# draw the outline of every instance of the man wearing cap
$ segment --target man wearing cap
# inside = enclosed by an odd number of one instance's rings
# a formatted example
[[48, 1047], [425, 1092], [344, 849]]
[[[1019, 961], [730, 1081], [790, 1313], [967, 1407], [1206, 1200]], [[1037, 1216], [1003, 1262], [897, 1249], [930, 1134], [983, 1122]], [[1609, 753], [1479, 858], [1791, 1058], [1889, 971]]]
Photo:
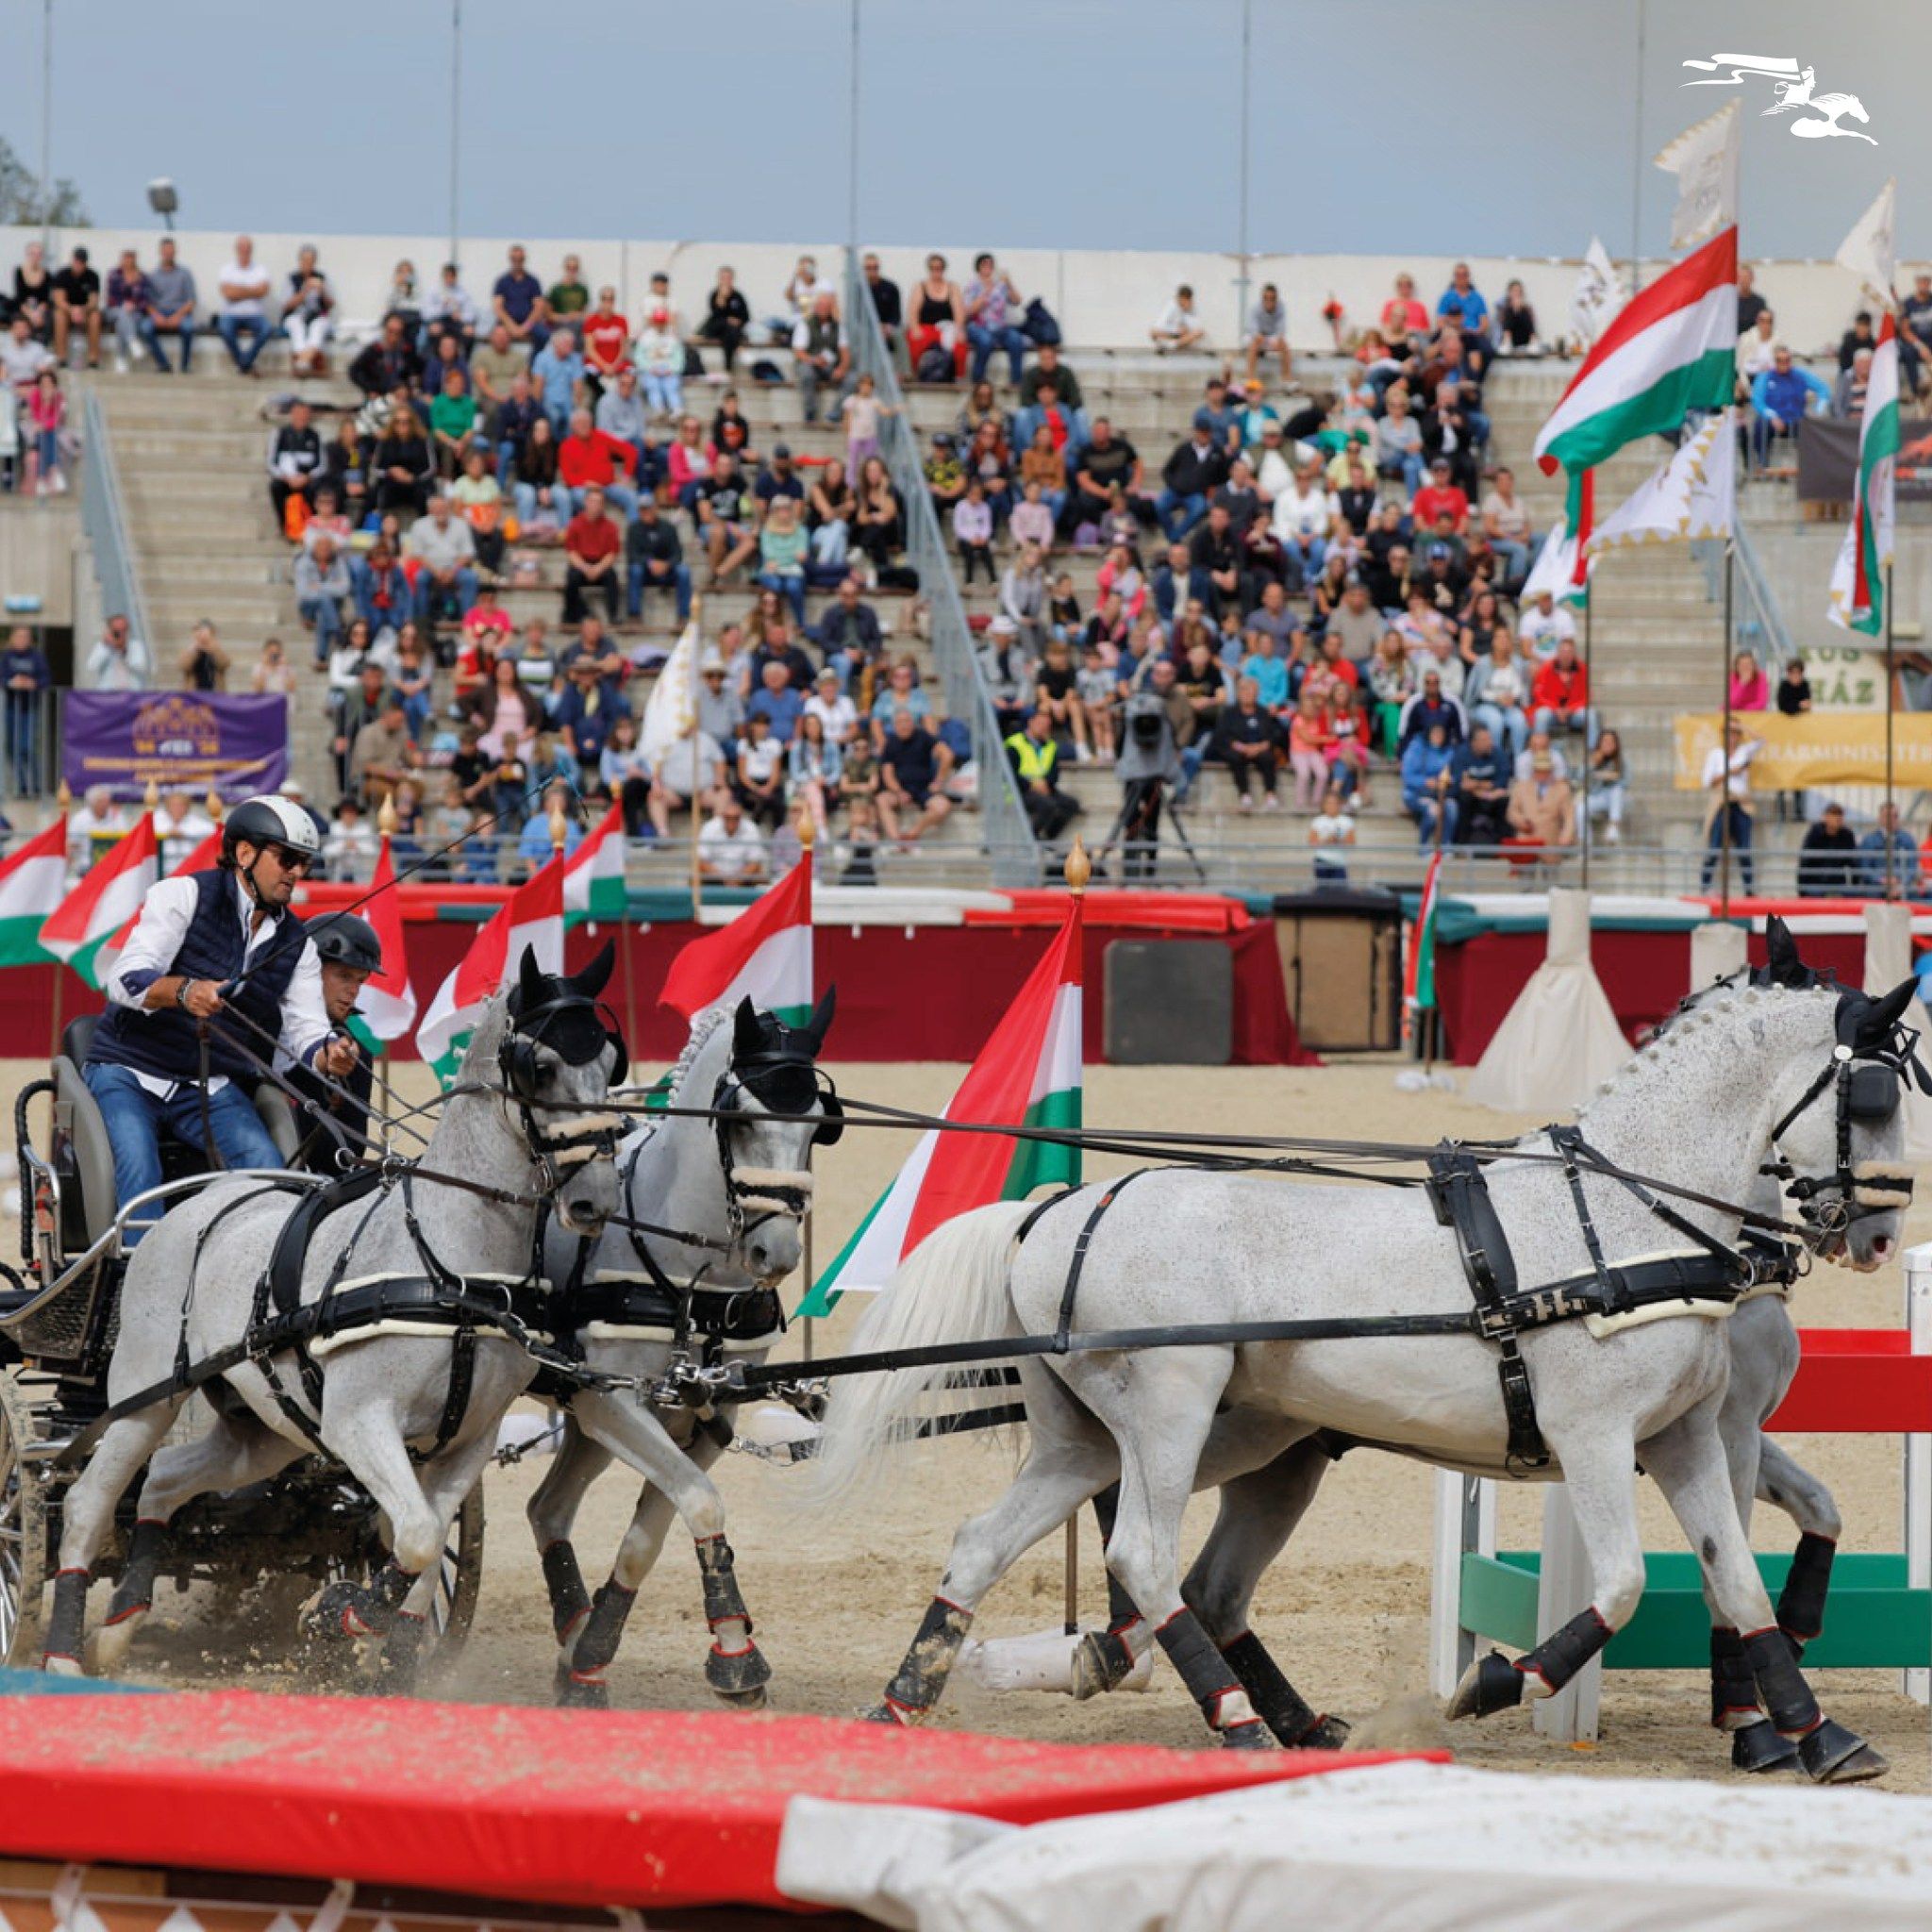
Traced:
[[698, 732], [717, 743], [723, 758], [735, 763], [738, 739], [743, 725], [744, 707], [742, 695], [729, 684], [726, 661], [716, 646], [708, 646], [700, 661], [698, 689], [694, 702]]
[[852, 680], [861, 666], [877, 660], [883, 650], [883, 632], [875, 612], [862, 601], [858, 579], [849, 576], [839, 585], [836, 595], [810, 634], [841, 685]]
[[[89, 1043], [84, 1077], [105, 1118], [121, 1207], [161, 1183], [161, 1130], [192, 1147], [211, 1146], [226, 1168], [279, 1168], [282, 1158], [248, 1098], [263, 1062], [278, 1052], [333, 1076], [353, 1071], [354, 1046], [337, 1036], [323, 996], [319, 958], [289, 907], [296, 884], [315, 864], [322, 841], [314, 820], [303, 806], [262, 795], [238, 805], [225, 824], [220, 862], [205, 872], [175, 874], [149, 888], [136, 925], [104, 987], [110, 1004]], [[142, 1230], [139, 1222], [126, 1230], [130, 1245]]]
[[792, 333], [791, 349], [801, 392], [804, 419], [808, 425], [819, 422], [819, 391], [823, 386], [842, 386], [850, 368], [849, 350], [843, 341], [832, 292], [823, 290], [814, 296], [808, 312], [799, 321]]
[[1453, 480], [1453, 466], [1448, 456], [1439, 454], [1431, 459], [1428, 483], [1416, 492], [1411, 508], [1418, 528], [1435, 530], [1439, 516], [1447, 512], [1454, 531], [1459, 538], [1466, 532], [1471, 508], [1468, 496]]
[[655, 590], [672, 593], [679, 625], [689, 618], [691, 603], [691, 572], [683, 560], [680, 541], [673, 521], [662, 516], [655, 497], [647, 493], [640, 498], [635, 518], [625, 533], [627, 584], [626, 611], [633, 624], [641, 618], [645, 591]]
[[1184, 541], [1207, 513], [1209, 496], [1227, 479], [1228, 460], [1224, 442], [1217, 440], [1206, 408], [1196, 413], [1190, 440], [1175, 446], [1162, 470], [1163, 488], [1155, 504], [1157, 517], [1170, 543]]
[[361, 990], [382, 964], [380, 941], [372, 925], [353, 913], [341, 912], [318, 919], [307, 927], [319, 960], [324, 1004], [332, 1025], [341, 1030], [341, 1041], [353, 1050], [356, 1062], [347, 1074], [328, 1077], [277, 1054], [277, 1071], [301, 1098], [304, 1134], [291, 1166], [334, 1175], [380, 1153], [371, 1145], [368, 1128], [375, 1068], [367, 1049], [349, 1028]]
[[1709, 800], [1707, 821], [1707, 850], [1701, 875], [1701, 889], [1708, 891], [1726, 841], [1727, 824], [1729, 849], [1739, 857], [1740, 877], [1746, 893], [1753, 890], [1754, 869], [1752, 856], [1753, 811], [1750, 795], [1750, 764], [1761, 747], [1761, 741], [1746, 737], [1741, 720], [1731, 718], [1724, 745], [1713, 746], [1703, 764], [1702, 782]]
[[829, 664], [818, 674], [812, 695], [806, 699], [804, 714], [819, 718], [827, 742], [842, 747], [852, 740], [858, 728], [858, 711], [853, 700], [841, 689], [840, 672]]
[[1808, 898], [1858, 897], [1863, 883], [1857, 837], [1846, 823], [1843, 806], [1835, 800], [1825, 803], [1819, 821], [1806, 829], [1797, 862], [1797, 888], [1799, 896]]
[[807, 493], [803, 480], [798, 473], [791, 448], [783, 441], [773, 446], [769, 464], [760, 469], [754, 485], [753, 492], [761, 509], [768, 511], [772, 504], [780, 496], [790, 496], [803, 508]]
[[1567, 778], [1557, 771], [1554, 758], [1547, 749], [1532, 752], [1530, 774], [1512, 785], [1507, 811], [1508, 824], [1518, 838], [1544, 848], [1562, 849], [1577, 842], [1574, 793]]
[[1205, 428], [1227, 459], [1231, 460], [1241, 453], [1241, 403], [1231, 397], [1226, 380], [1217, 375], [1205, 384], [1205, 401], [1198, 407], [1192, 419], [1194, 426]]

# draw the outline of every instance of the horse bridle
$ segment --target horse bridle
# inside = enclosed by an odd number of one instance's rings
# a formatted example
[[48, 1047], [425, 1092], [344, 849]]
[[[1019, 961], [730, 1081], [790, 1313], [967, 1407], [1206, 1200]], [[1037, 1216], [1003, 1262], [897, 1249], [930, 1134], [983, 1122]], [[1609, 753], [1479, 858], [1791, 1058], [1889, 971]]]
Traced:
[[583, 1066], [598, 1058], [608, 1044], [617, 1057], [608, 1085], [620, 1085], [627, 1070], [627, 1053], [621, 1034], [606, 1010], [584, 993], [570, 991], [543, 1000], [525, 1011], [514, 1002], [497, 1055], [506, 1111], [515, 1108], [527, 1149], [540, 1171], [540, 1192], [555, 1194], [568, 1171], [599, 1158], [613, 1158], [624, 1118], [615, 1112], [563, 1107], [539, 1099], [539, 1044], [552, 1049], [567, 1065]]
[[[1926, 1077], [1916, 1054], [1917, 1032], [1902, 1026], [1894, 1029], [1890, 1046], [1860, 1052], [1843, 1041], [1835, 1046], [1830, 1059], [1772, 1129], [1773, 1158], [1761, 1171], [1784, 1184], [1797, 1205], [1800, 1221], [1822, 1237], [1840, 1235], [1857, 1221], [1906, 1207], [1913, 1195], [1913, 1178], [1882, 1163], [1854, 1161], [1850, 1138], [1855, 1122], [1876, 1125], [1890, 1119], [1898, 1108], [1902, 1087], [1916, 1073], [1923, 1085]], [[1779, 1145], [1790, 1127], [1830, 1089], [1834, 1093], [1836, 1170], [1824, 1177], [1797, 1174]]]
[[[710, 1105], [734, 1245], [764, 1221], [780, 1216], [801, 1222], [811, 1205], [814, 1182], [810, 1170], [753, 1169], [740, 1166], [731, 1143], [732, 1129], [743, 1120], [769, 1119], [780, 1124], [802, 1124], [819, 1108], [811, 1145], [834, 1145], [843, 1133], [843, 1111], [832, 1081], [816, 1064], [810, 1054], [780, 1046], [735, 1057], [716, 1083]], [[743, 1104], [747, 1099], [758, 1102], [758, 1114]]]

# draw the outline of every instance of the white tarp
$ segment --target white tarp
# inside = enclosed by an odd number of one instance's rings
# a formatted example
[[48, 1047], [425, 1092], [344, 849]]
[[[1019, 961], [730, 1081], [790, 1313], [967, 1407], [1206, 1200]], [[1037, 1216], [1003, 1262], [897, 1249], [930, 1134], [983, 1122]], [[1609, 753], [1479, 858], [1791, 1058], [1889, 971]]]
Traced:
[[1527, 982], [1489, 1043], [1464, 1088], [1469, 1099], [1499, 1110], [1552, 1115], [1575, 1108], [1630, 1057], [1630, 1050], [1597, 978], [1591, 958], [1591, 895], [1574, 889], [1553, 889], [1548, 895], [1548, 942], [1546, 958]]
[[858, 1910], [908, 1932], [1280, 1932], [1284, 1926], [1400, 1927], [1402, 1932], [1633, 1932], [1689, 1925], [1708, 1932], [1924, 1932], [1932, 1905], [1932, 1800], [1861, 1790], [1511, 1774], [1415, 1761], [1303, 1777], [1177, 1804], [1016, 1827], [934, 1810], [794, 1798], [788, 1809], [775, 1875], [793, 1899]]

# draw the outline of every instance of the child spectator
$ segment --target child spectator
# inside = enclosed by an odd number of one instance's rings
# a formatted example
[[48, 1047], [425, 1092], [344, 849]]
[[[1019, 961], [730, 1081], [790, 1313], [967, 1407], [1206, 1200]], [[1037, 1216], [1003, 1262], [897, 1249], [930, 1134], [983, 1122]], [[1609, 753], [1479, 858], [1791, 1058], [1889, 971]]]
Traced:
[[1118, 701], [1114, 670], [1108, 665], [1098, 643], [1090, 643], [1083, 648], [1080, 668], [1075, 680], [1075, 691], [1089, 736], [1092, 758], [1102, 764], [1112, 764], [1115, 760]]
[[66, 420], [66, 399], [55, 372], [43, 369], [36, 379], [27, 402], [27, 428], [33, 440], [34, 468], [38, 473], [37, 493], [42, 496], [66, 492], [68, 485], [61, 464], [61, 435]]
[[1356, 843], [1356, 820], [1347, 811], [1341, 789], [1330, 786], [1323, 796], [1320, 812], [1309, 822], [1308, 843], [1314, 849], [1313, 873], [1317, 886], [1344, 885], [1349, 877], [1346, 863], [1338, 854]]
[[848, 471], [855, 476], [858, 475], [866, 458], [880, 454], [879, 431], [882, 419], [898, 412], [876, 397], [874, 378], [869, 374], [860, 374], [854, 390], [839, 406], [846, 431]]
[[991, 548], [993, 519], [982, 480], [975, 475], [968, 479], [964, 496], [953, 506], [953, 525], [962, 562], [962, 589], [971, 587], [975, 568], [983, 567], [990, 585], [997, 581]]

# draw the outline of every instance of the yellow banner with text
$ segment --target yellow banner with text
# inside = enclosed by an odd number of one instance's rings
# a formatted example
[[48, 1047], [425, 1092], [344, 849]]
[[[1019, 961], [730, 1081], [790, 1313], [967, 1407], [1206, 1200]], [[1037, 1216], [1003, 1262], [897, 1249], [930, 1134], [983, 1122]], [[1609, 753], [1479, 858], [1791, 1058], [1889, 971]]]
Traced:
[[[1761, 741], [1751, 766], [1752, 790], [1761, 792], [1800, 790], [1834, 784], [1884, 784], [1886, 780], [1886, 722], [1883, 713], [1836, 711], [1790, 717], [1773, 711], [1738, 714], [1747, 739]], [[1900, 713], [1894, 721], [1893, 778], [1898, 785], [1932, 789], [1932, 713]], [[1675, 720], [1675, 788], [1701, 791], [1706, 758], [1721, 741], [1722, 714], [1680, 714]]]

